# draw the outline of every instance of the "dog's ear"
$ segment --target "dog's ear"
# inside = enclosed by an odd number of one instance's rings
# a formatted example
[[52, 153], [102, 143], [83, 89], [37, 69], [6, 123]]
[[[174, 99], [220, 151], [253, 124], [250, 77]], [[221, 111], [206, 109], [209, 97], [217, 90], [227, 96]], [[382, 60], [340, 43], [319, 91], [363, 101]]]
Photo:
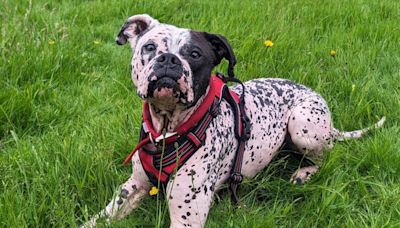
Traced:
[[234, 77], [234, 67], [236, 64], [236, 58], [231, 46], [225, 37], [221, 35], [205, 33], [205, 36], [208, 41], [211, 45], [216, 56], [216, 59], [214, 63], [215, 66], [219, 64], [224, 57], [228, 62], [229, 63], [228, 68], [228, 76]]
[[134, 46], [136, 42], [138, 37], [156, 25], [160, 23], [159, 22], [150, 16], [146, 14], [142, 14], [140, 15], [136, 15], [129, 17], [122, 27], [118, 34], [116, 38], [116, 43], [119, 45], [124, 45], [128, 40], [131, 44], [131, 46]]

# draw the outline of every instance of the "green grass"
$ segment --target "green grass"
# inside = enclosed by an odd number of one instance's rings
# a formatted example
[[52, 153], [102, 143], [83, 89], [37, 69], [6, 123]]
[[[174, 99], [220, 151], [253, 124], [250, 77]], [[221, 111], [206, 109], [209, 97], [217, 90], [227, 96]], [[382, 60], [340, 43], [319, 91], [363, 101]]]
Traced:
[[[377, 130], [360, 140], [338, 143], [327, 157], [319, 173], [305, 186], [293, 186], [288, 183], [287, 161], [280, 160], [252, 180], [247, 180], [241, 186], [239, 193], [246, 207], [236, 208], [231, 204], [227, 191], [222, 193], [221, 202], [215, 202], [207, 222], [207, 227], [400, 227], [400, 129], [399, 125], [400, 107], [400, 65], [399, 40], [400, 2], [393, 0], [294, 1], [290, 0], [255, 1], [251, 0], [205, 1], [172, 0], [164, 1], [100, 1], [54, 1], [34, 0], [31, 4], [27, 1], [1, 0], [0, 8], [0, 227], [46, 227], [75, 226], [104, 207], [112, 197], [114, 191], [130, 174], [131, 169], [122, 166], [123, 159], [137, 141], [141, 106], [130, 81], [129, 65], [131, 52], [128, 46], [120, 47], [114, 44], [114, 38], [125, 19], [132, 14], [147, 13], [163, 22], [224, 35], [230, 40], [238, 59], [236, 74], [243, 80], [259, 77], [283, 77], [305, 84], [322, 94], [329, 103], [336, 126], [347, 131], [370, 125], [384, 115], [388, 119], [383, 129]], [[124, 220], [112, 224], [116, 227], [136, 226], [168, 226], [169, 220], [163, 199], [163, 213], [158, 213], [157, 199], [146, 199], [138, 209]], [[266, 48], [262, 42], [270, 38], [274, 43], [273, 48]], [[328, 54], [332, 49], [338, 51], [335, 59]]]

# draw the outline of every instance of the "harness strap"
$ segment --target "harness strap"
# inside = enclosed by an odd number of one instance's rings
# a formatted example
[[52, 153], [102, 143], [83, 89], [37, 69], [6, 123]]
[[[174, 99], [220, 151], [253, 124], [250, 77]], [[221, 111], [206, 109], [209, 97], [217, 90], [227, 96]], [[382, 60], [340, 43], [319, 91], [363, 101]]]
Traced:
[[137, 151], [145, 145], [149, 143], [150, 142], [150, 138], [149, 137], [145, 137], [147, 138], [142, 139], [137, 145], [130, 153], [126, 158], [123, 163], [125, 165], [127, 165], [132, 158], [133, 156], [136, 152]]
[[221, 74], [217, 74], [225, 83], [229, 81], [239, 83], [242, 87], [242, 92], [240, 96], [240, 100], [239, 105], [234, 99], [228, 91], [228, 93], [224, 92], [224, 97], [228, 102], [231, 106], [234, 114], [235, 128], [235, 135], [238, 141], [238, 146], [236, 150], [235, 156], [229, 179], [230, 183], [229, 187], [231, 192], [231, 198], [234, 203], [238, 204], [240, 200], [237, 194], [237, 190], [239, 185], [243, 180], [243, 176], [241, 172], [243, 159], [244, 155], [245, 145], [246, 141], [250, 138], [250, 121], [246, 114], [244, 109], [245, 105], [245, 88], [242, 82], [238, 79], [233, 76], [225, 77]]

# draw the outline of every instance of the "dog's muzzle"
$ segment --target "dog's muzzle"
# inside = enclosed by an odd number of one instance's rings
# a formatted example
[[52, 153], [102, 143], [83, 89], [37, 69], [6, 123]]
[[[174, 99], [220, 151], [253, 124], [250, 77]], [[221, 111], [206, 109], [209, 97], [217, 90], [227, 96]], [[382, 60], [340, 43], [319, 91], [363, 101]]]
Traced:
[[155, 90], [165, 88], [172, 89], [174, 93], [179, 92], [179, 87], [178, 80], [182, 77], [183, 73], [183, 68], [182, 63], [176, 55], [168, 53], [164, 53], [156, 58], [156, 61], [153, 67], [153, 75], [149, 79], [149, 96], [152, 97]]
[[157, 80], [159, 80], [165, 77], [169, 78], [175, 81], [178, 81], [181, 76], [182, 76], [183, 70], [182, 64], [180, 60], [176, 55], [168, 53], [166, 53], [161, 55], [156, 58], [156, 62], [153, 68], [154, 73], [157, 78]]

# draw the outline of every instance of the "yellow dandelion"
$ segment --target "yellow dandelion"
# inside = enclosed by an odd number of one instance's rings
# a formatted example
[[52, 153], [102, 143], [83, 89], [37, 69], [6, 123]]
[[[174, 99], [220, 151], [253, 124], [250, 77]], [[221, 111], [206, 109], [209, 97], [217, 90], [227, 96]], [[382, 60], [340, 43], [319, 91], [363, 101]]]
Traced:
[[92, 42], [96, 45], [99, 45], [100, 43], [100, 41], [99, 40], [95, 40]]
[[149, 194], [150, 196], [157, 195], [159, 191], [159, 189], [157, 187], [153, 186], [149, 192]]
[[53, 40], [49, 40], [48, 43], [50, 45], [55, 45], [55, 41]]
[[272, 47], [274, 45], [272, 41], [270, 40], [266, 40], [265, 42], [264, 40], [264, 45], [267, 47]]
[[355, 84], [352, 84], [351, 91], [353, 94], [355, 90]]
[[330, 53], [331, 56], [334, 57], [336, 56], [336, 51], [335, 50], [331, 50]]

